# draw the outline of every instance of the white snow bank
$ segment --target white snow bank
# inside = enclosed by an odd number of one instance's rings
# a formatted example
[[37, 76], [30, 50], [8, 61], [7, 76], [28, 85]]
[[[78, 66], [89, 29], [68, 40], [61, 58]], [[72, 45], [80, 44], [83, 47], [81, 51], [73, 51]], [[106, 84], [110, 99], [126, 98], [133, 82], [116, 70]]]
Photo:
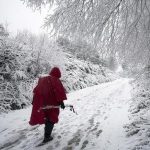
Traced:
[[132, 95], [133, 96], [132, 101], [130, 108], [130, 122], [124, 127], [126, 127], [127, 135], [131, 140], [131, 149], [134, 150], [140, 150], [138, 149], [146, 150], [150, 150], [150, 93], [149, 88], [146, 88], [145, 90], [145, 86], [143, 82], [147, 82], [148, 81], [144, 78], [140, 78], [140, 80], [137, 80], [133, 82], [134, 89]]

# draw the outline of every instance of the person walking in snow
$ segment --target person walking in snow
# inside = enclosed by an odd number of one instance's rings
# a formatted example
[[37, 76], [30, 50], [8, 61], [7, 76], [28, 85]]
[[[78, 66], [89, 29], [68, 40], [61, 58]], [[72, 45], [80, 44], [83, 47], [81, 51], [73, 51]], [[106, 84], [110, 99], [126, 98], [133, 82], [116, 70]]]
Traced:
[[[45, 124], [44, 134], [44, 138], [43, 143], [45, 143], [52, 140], [53, 138], [51, 135], [53, 128], [55, 123], [58, 123], [59, 119], [58, 120], [59, 112], [59, 107], [60, 105], [63, 110], [65, 107], [64, 103], [63, 101], [67, 99], [65, 91], [65, 89], [62, 84], [60, 80], [61, 76], [61, 73], [59, 69], [60, 68], [54, 67], [50, 72], [48, 76], [39, 78], [38, 84], [37, 85], [34, 89], [33, 91], [34, 95], [33, 94], [33, 99], [32, 106], [33, 104], [32, 111], [29, 123], [30, 125]], [[56, 107], [50, 109], [47, 107], [51, 106]]]

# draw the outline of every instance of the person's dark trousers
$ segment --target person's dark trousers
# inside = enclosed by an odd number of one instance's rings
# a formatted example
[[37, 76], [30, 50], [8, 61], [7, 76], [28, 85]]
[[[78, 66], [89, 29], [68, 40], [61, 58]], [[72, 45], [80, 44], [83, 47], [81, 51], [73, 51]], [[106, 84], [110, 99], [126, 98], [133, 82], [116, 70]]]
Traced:
[[55, 124], [47, 120], [45, 124], [44, 135], [44, 140], [43, 141], [44, 143], [49, 141], [53, 139], [51, 136], [51, 135], [54, 125]]

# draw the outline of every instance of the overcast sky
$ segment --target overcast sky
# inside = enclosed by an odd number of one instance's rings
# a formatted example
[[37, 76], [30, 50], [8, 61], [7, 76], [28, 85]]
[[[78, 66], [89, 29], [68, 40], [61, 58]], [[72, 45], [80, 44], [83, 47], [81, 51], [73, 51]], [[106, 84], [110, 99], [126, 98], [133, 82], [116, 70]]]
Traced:
[[46, 10], [43, 10], [41, 14], [38, 11], [34, 12], [31, 8], [27, 8], [25, 4], [23, 4], [23, 2], [19, 0], [0, 0], [0, 23], [4, 23], [4, 25], [7, 21], [8, 25], [8, 28], [10, 32], [15, 33], [18, 31], [16, 30], [22, 30], [27, 29], [34, 33], [39, 33], [43, 31], [43, 29], [41, 27], [43, 23], [44, 16], [46, 15]]

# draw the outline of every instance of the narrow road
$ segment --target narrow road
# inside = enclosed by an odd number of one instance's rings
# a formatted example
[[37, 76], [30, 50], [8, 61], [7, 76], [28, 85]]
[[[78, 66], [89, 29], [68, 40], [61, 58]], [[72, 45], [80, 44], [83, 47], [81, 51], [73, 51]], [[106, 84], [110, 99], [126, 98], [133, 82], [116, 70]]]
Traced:
[[60, 120], [58, 124], [56, 124], [52, 135], [54, 138], [54, 140], [47, 144], [41, 147], [35, 147], [42, 140], [43, 136], [43, 126], [29, 127], [28, 122], [31, 110], [31, 107], [0, 116], [0, 122], [3, 122], [0, 125], [0, 149], [21, 150], [19, 149], [30, 150], [36, 149], [43, 150], [83, 150], [127, 150], [128, 143], [128, 139], [126, 138], [125, 133], [123, 126], [128, 122], [128, 109], [130, 104], [131, 94], [132, 89], [129, 83], [130, 79], [118, 79], [118, 80], [111, 82], [91, 87], [74, 92], [68, 94], [68, 100], [66, 103], [74, 105], [78, 115], [74, 114], [70, 110], [66, 109], [61, 111], [60, 116]]

